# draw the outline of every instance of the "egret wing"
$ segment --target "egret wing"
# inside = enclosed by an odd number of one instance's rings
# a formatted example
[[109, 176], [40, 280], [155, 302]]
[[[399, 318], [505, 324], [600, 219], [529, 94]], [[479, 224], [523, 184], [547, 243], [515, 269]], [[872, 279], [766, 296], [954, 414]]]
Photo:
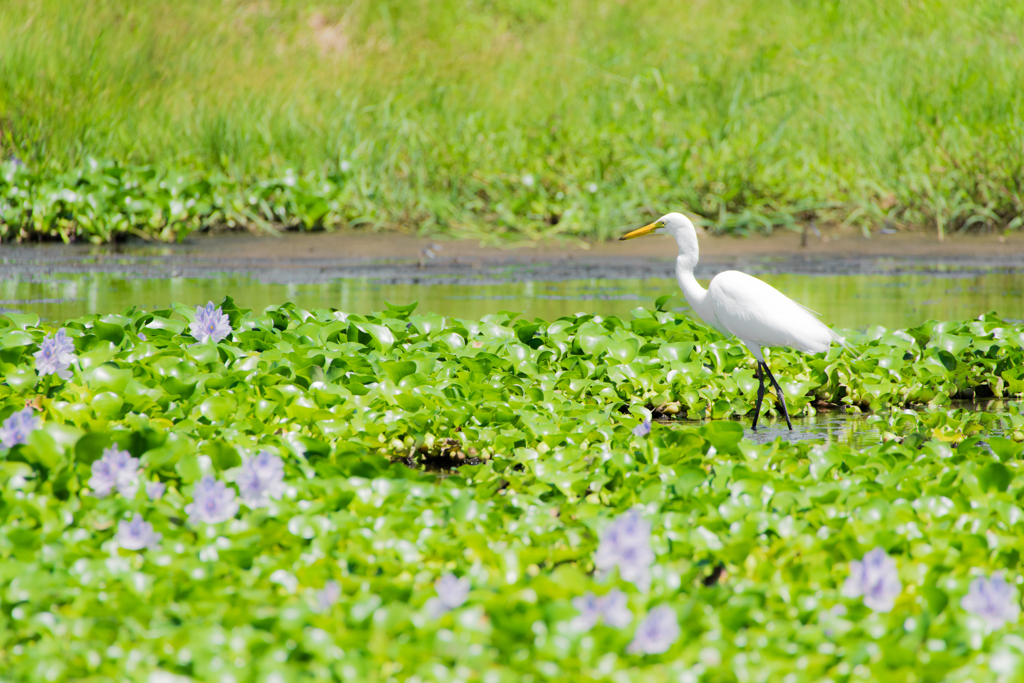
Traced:
[[769, 347], [787, 346], [811, 353], [826, 351], [832, 341], [841, 339], [813, 315], [810, 311], [761, 280], [737, 271], [725, 271], [714, 278], [708, 289], [708, 299], [718, 320], [728, 331], [742, 340]]

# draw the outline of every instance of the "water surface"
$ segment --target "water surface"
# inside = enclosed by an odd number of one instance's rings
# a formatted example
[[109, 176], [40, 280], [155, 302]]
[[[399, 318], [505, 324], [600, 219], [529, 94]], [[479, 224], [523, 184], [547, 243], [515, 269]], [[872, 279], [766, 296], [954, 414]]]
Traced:
[[[335, 308], [360, 314], [383, 309], [385, 303], [419, 302], [420, 308], [458, 318], [476, 318], [498, 311], [512, 311], [549, 320], [579, 312], [628, 317], [634, 308], [653, 306], [656, 299], [664, 294], [678, 295], [670, 304], [681, 312], [689, 310], [672, 278], [543, 281], [527, 280], [496, 283], [431, 284], [428, 277], [415, 284], [380, 284], [372, 278], [341, 279], [326, 283], [278, 284], [234, 274], [200, 278], [160, 278], [104, 273], [55, 274], [38, 277], [18, 274], [0, 283], [0, 310], [35, 312], [46, 320], [59, 321], [91, 313], [118, 312], [130, 306], [162, 308], [173, 302], [199, 305], [231, 295], [240, 306], [258, 310], [290, 300], [303, 309]], [[838, 328], [861, 329], [876, 325], [893, 328], [913, 326], [929, 319], [944, 320], [974, 318], [991, 310], [1008, 319], [1024, 319], [1024, 273], [953, 271], [939, 274], [849, 275], [763, 274], [762, 278], [795, 300], [820, 313], [825, 322]]]

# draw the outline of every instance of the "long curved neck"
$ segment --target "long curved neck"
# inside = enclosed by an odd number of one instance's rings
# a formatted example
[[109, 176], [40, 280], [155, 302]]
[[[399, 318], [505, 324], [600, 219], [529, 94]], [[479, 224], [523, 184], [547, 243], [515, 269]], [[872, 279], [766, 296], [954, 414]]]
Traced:
[[679, 285], [687, 301], [697, 314], [708, 324], [713, 324], [708, 315], [705, 307], [707, 292], [697, 281], [694, 276], [694, 271], [699, 259], [699, 248], [695, 232], [691, 229], [680, 231], [675, 234], [679, 252], [676, 263], [676, 277]]
[[694, 276], [694, 271], [697, 261], [697, 253], [682, 253], [677, 257], [676, 268], [676, 277], [679, 285], [687, 301], [694, 310], [706, 323], [711, 324], [705, 312], [705, 305], [707, 290], [698, 283]]

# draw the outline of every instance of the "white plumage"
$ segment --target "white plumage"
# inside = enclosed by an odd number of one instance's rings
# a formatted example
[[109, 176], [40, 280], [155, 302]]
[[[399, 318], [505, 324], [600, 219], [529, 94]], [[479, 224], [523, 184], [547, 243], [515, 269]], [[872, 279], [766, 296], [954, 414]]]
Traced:
[[762, 347], [788, 346], [808, 353], [826, 352], [833, 341], [846, 345], [845, 340], [817, 319], [813, 312], [787, 297], [767, 283], [739, 271], [725, 271], [714, 277], [706, 291], [696, 280], [693, 273], [699, 259], [699, 249], [695, 230], [689, 219], [678, 213], [670, 213], [653, 223], [624, 235], [621, 239], [630, 239], [648, 234], [671, 234], [680, 248], [676, 263], [676, 277], [687, 301], [701, 319], [724, 334], [736, 336], [745, 344], [758, 362], [758, 376], [760, 383], [753, 424], [755, 430], [764, 391], [763, 368], [775, 388], [787, 425], [792, 429], [782, 392], [763, 359]]

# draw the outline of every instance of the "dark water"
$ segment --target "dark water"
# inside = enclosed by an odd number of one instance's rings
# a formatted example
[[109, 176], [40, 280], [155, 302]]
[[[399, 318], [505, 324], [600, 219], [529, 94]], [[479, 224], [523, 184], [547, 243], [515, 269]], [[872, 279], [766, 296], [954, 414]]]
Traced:
[[[548, 320], [579, 312], [628, 317], [635, 307], [649, 307], [663, 294], [679, 294], [673, 279], [597, 279], [556, 281], [514, 281], [498, 284], [378, 284], [371, 278], [355, 278], [317, 284], [277, 284], [237, 275], [202, 278], [156, 278], [99, 273], [57, 274], [38, 277], [23, 273], [0, 281], [0, 310], [34, 312], [47, 320], [58, 321], [91, 313], [118, 312], [132, 305], [153, 309], [175, 302], [199, 305], [231, 295], [239, 305], [257, 310], [290, 300], [304, 309], [333, 308], [360, 313], [384, 309], [384, 302], [403, 303], [418, 301], [421, 308], [457, 318], [476, 318], [498, 311], [514, 311]], [[1024, 273], [960, 273], [953, 272], [938, 274], [864, 275], [815, 275], [769, 274], [759, 276], [792, 298], [820, 313], [823, 321], [840, 329], [863, 329], [877, 324], [891, 328], [912, 326], [929, 319], [945, 320], [973, 318], [990, 311], [1011, 319], [1024, 319]], [[671, 305], [680, 310], [689, 309], [680, 295]]]

